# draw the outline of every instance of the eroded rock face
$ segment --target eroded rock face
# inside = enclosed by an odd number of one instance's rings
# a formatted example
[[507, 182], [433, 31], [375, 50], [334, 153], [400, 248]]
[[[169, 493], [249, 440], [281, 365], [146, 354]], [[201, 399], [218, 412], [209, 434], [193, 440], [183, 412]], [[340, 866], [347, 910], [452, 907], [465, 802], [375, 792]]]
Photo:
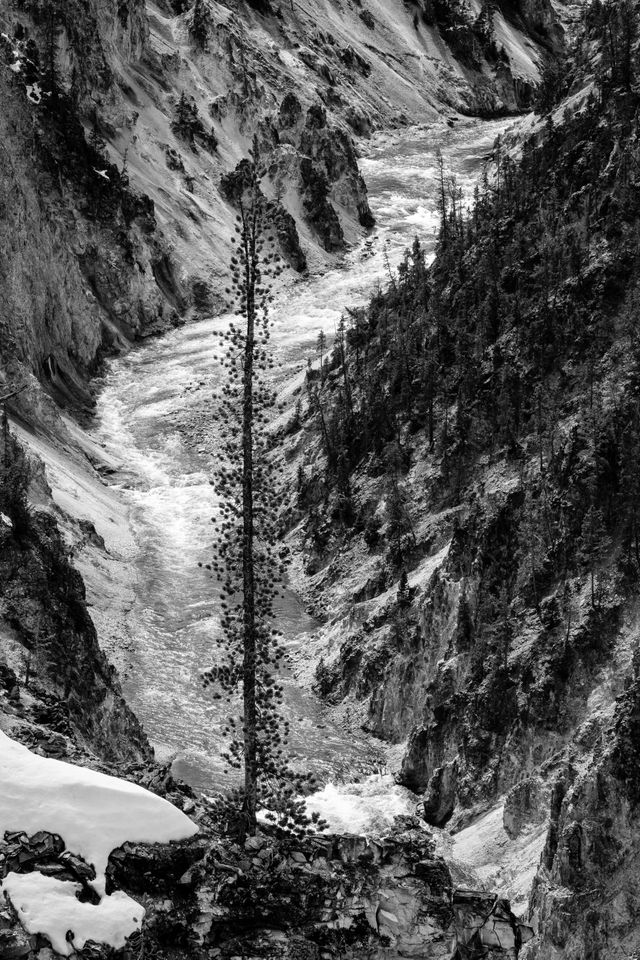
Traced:
[[640, 921], [640, 892], [637, 881], [637, 866], [640, 855], [640, 683], [637, 678], [618, 702], [615, 721], [603, 738], [604, 750], [596, 750], [592, 763], [572, 784], [564, 781], [555, 792], [554, 814], [546, 847], [531, 897], [531, 915], [538, 934], [526, 953], [527, 960], [608, 960], [615, 956], [632, 957], [638, 946], [638, 925]]
[[287, 146], [295, 151], [298, 169], [293, 171], [289, 152], [281, 149], [272, 154], [270, 175], [274, 182], [278, 182], [280, 171], [294, 172], [308, 223], [318, 235], [327, 252], [337, 252], [346, 246], [338, 209], [356, 217], [359, 225], [369, 229], [375, 223], [368, 204], [366, 187], [359, 171], [354, 146], [348, 134], [333, 123], [328, 122], [326, 109], [319, 103], [311, 104], [305, 113], [296, 95], [289, 91], [283, 99], [275, 123], [280, 147]]
[[532, 824], [544, 823], [547, 818], [549, 810], [549, 799], [542, 787], [540, 781], [535, 778], [526, 778], [513, 786], [506, 796], [503, 815], [503, 821], [504, 829], [511, 838], [519, 836], [522, 831]]
[[430, 780], [423, 801], [423, 811], [425, 819], [428, 823], [441, 827], [448, 822], [454, 811], [457, 799], [458, 763], [455, 759], [449, 763], [437, 768]]
[[421, 830], [412, 829], [377, 842], [360, 837], [320, 836], [293, 844], [276, 842], [265, 837], [251, 838], [241, 847], [216, 839], [162, 847], [128, 845], [111, 855], [110, 879], [145, 903], [148, 913], [146, 940], [148, 948], [167, 936], [174, 944], [189, 944], [192, 957], [325, 958], [388, 958], [411, 957], [450, 960], [454, 957], [516, 957], [520, 943], [529, 937], [529, 931], [515, 920], [507, 904], [488, 894], [452, 890], [449, 872], [444, 862], [433, 855], [433, 841]]
[[[146, 26], [143, 4], [113, 0], [106, 4], [60, 4], [59, 73], [60, 98], [45, 107], [24, 83], [26, 40], [17, 62], [17, 72], [9, 68], [15, 44], [5, 45], [0, 55], [0, 131], [5, 147], [0, 160], [0, 182], [5, 200], [0, 225], [0, 250], [6, 269], [0, 269], [0, 290], [6, 327], [1, 335], [4, 364], [14, 359], [31, 371], [60, 405], [78, 407], [92, 404], [87, 382], [103, 352], [173, 321], [177, 309], [156, 282], [153, 265], [164, 257], [156, 230], [153, 206], [148, 199], [133, 192], [119, 170], [107, 158], [98, 143], [91, 145], [81, 122], [84, 90], [99, 98], [112, 95], [114, 61], [141, 55]], [[43, 50], [43, 27], [21, 11], [0, 17], [0, 26], [11, 32], [17, 30]], [[66, 97], [73, 77], [74, 99]]]
[[[576, 603], [568, 645], [566, 626], [558, 615], [559, 590], [541, 602], [539, 615], [523, 617], [507, 658], [486, 658], [474, 632], [474, 619], [493, 583], [497, 592], [504, 568], [508, 568], [514, 521], [520, 508], [517, 493], [496, 493], [490, 506], [452, 522], [450, 515], [415, 547], [411, 561], [416, 570], [422, 550], [429, 550], [433, 561], [409, 607], [402, 607], [393, 591], [383, 603], [366, 602], [389, 585], [384, 581], [364, 580], [354, 598], [358, 616], [345, 621], [344, 634], [327, 664], [323, 663], [321, 692], [332, 704], [353, 696], [367, 710], [367, 730], [392, 743], [408, 741], [401, 768], [401, 783], [425, 797], [427, 819], [436, 825], [468, 816], [468, 811], [485, 808], [514, 789], [507, 802], [507, 830], [517, 832], [548, 817], [550, 777], [545, 788], [526, 799], [519, 783], [540, 772], [546, 763], [559, 765], [564, 750], [569, 758], [590, 749], [599, 729], [598, 718], [589, 719], [589, 692], [608, 678], [608, 652], [620, 626], [619, 598], [595, 608], [588, 602]], [[614, 689], [622, 682], [626, 662], [621, 658], [612, 681]], [[334, 575], [327, 566], [326, 581]]]
[[[326, 109], [320, 103], [311, 103], [306, 112], [296, 94], [290, 91], [283, 97], [278, 113], [257, 123], [256, 140], [259, 148], [262, 190], [272, 198], [269, 203], [271, 219], [276, 230], [283, 255], [292, 267], [300, 272], [306, 268], [306, 257], [301, 246], [294, 218], [287, 208], [287, 202], [297, 211], [301, 199], [305, 221], [327, 252], [336, 253], [346, 249], [347, 242], [342, 221], [352, 220], [362, 227], [371, 228], [375, 222], [368, 204], [366, 186], [359, 172], [354, 146], [349, 135], [337, 125], [328, 122]], [[236, 206], [248, 182], [248, 160], [239, 161], [236, 169], [222, 176], [221, 192], [226, 199]]]
[[501, 7], [507, 18], [519, 17], [532, 37], [541, 39], [547, 44], [559, 48], [563, 40], [563, 31], [555, 15], [552, 5], [545, 0], [502, 0]]
[[[106, 761], [149, 761], [152, 755], [148, 742], [137, 720], [123, 700], [117, 676], [99, 647], [96, 632], [87, 610], [83, 580], [70, 564], [59, 532], [53, 519], [40, 513], [32, 518], [28, 532], [20, 538], [4, 538], [0, 555], [0, 617], [14, 631], [14, 640], [24, 648], [23, 672], [20, 681], [12, 670], [3, 669], [5, 695], [0, 688], [0, 712], [10, 714], [19, 722], [27, 722], [20, 739], [49, 756], [66, 758], [68, 738], [75, 740]], [[25, 698], [19, 692], [24, 684]]]
[[317, 232], [324, 247], [328, 252], [337, 252], [344, 249], [346, 245], [341, 225], [335, 209], [329, 200], [327, 180], [323, 173], [314, 166], [309, 158], [304, 158], [300, 165], [300, 174], [303, 188], [302, 195], [306, 219], [313, 228]]
[[[282, 255], [287, 263], [298, 272], [303, 272], [307, 266], [307, 259], [301, 246], [295, 220], [279, 200], [268, 200], [262, 195], [266, 220], [275, 232]], [[251, 173], [248, 159], [243, 159], [232, 172], [223, 176], [221, 182], [221, 190], [226, 199], [237, 208], [245, 196], [250, 183]]]

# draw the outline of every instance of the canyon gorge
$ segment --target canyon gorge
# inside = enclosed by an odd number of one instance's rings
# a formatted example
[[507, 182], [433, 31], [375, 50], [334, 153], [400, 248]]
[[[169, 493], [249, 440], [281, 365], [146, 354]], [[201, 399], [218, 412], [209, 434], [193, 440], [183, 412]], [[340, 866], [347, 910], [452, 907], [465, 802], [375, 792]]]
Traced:
[[[0, 494], [0, 946], [1, 959], [54, 957], [457, 958], [635, 960], [640, 946], [637, 865], [640, 691], [637, 616], [640, 425], [638, 402], [638, 8], [629, 0], [584, 4], [409, 0], [196, 0], [7, 0], [0, 4], [0, 401], [4, 408]], [[271, 386], [278, 398], [267, 436], [281, 478], [278, 542], [289, 558], [285, 588], [274, 607], [285, 650], [282, 707], [293, 769], [315, 778], [301, 801], [321, 827], [283, 836], [263, 816], [257, 835], [239, 839], [222, 813], [238, 778], [224, 758], [228, 708], [201, 683], [220, 643], [224, 593], [209, 575], [220, 506], [212, 484], [223, 450], [221, 334], [235, 322], [228, 267], [253, 161], [258, 173], [260, 202], [281, 264], [271, 292]]]

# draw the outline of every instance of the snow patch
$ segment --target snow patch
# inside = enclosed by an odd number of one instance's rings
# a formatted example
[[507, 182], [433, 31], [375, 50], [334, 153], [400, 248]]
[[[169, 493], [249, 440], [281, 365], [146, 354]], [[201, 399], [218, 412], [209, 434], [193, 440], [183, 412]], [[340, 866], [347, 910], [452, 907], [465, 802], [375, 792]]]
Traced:
[[[26, 929], [46, 936], [59, 953], [69, 955], [89, 938], [116, 948], [122, 946], [127, 936], [140, 927], [144, 913], [143, 908], [120, 892], [105, 897], [105, 873], [110, 852], [128, 841], [160, 843], [192, 837], [199, 829], [188, 817], [167, 801], [132, 783], [58, 760], [38, 756], [0, 731], [0, 836], [6, 831], [21, 831], [30, 836], [42, 830], [59, 835], [69, 850], [94, 866], [97, 876], [92, 885], [102, 899], [97, 906], [76, 899], [78, 884], [46, 877], [36, 872], [28, 875], [10, 874], [2, 884], [3, 892], [9, 897]], [[70, 929], [74, 932], [73, 946], [65, 936]]]
[[197, 833], [198, 827], [171, 803], [132, 783], [58, 760], [38, 756], [0, 732], [0, 780], [2, 787], [0, 798], [0, 832], [21, 830], [30, 835], [42, 830], [61, 835], [69, 849], [95, 867], [97, 878], [94, 884], [99, 893], [104, 892], [104, 876], [110, 852], [128, 841], [155, 843], [188, 838]]
[[81, 885], [59, 880], [36, 872], [22, 875], [9, 873], [3, 883], [3, 888], [17, 913], [19, 921], [27, 932], [32, 935], [39, 934], [45, 936], [59, 955], [68, 956], [82, 949], [89, 940], [99, 943], [107, 944], [116, 949], [124, 947], [128, 937], [140, 930], [145, 913], [143, 908], [123, 892], [117, 891], [102, 900], [97, 906], [79, 901], [75, 895], [81, 890]]

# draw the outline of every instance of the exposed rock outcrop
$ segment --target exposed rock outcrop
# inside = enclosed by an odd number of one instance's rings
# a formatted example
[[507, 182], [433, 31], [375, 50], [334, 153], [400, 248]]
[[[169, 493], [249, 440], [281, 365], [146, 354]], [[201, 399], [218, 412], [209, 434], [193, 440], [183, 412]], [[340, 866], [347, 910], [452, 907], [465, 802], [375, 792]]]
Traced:
[[320, 836], [296, 843], [276, 842], [266, 837], [250, 838], [242, 848], [218, 839], [156, 848], [130, 844], [112, 854], [109, 871], [110, 883], [143, 900], [148, 911], [145, 939], [149, 948], [167, 938], [176, 945], [178, 957], [188, 948], [190, 956], [290, 958], [372, 957], [428, 957], [451, 960], [455, 957], [517, 957], [521, 945], [529, 939], [532, 931], [513, 917], [508, 904], [489, 894], [454, 889], [445, 862], [433, 856], [433, 845], [427, 833], [413, 829], [380, 841], [358, 837]]
[[303, 202], [306, 218], [319, 235], [325, 249], [329, 252], [336, 252], [345, 248], [344, 234], [338, 217], [328, 198], [328, 185], [325, 175], [316, 169], [309, 158], [304, 158], [300, 165], [300, 172], [303, 188]]
[[[106, 761], [149, 761], [153, 753], [138, 722], [123, 700], [118, 678], [99, 647], [95, 628], [88, 613], [82, 579], [70, 562], [54, 519], [42, 513], [31, 517], [27, 530], [19, 535], [5, 534], [0, 541], [0, 621], [11, 630], [11, 655], [16, 667], [3, 666], [0, 690], [0, 715], [5, 713], [22, 732], [21, 740], [39, 747], [48, 756], [67, 756], [67, 738]], [[2, 704], [2, 686], [8, 702]], [[3, 658], [8, 653], [3, 643]]]
[[[92, 140], [82, 127], [75, 103], [66, 94], [61, 66], [59, 99], [53, 104], [52, 93], [39, 102], [26, 80], [28, 41], [3, 47], [0, 71], [1, 133], [5, 146], [0, 159], [0, 172], [5, 200], [0, 232], [4, 269], [0, 271], [0, 295], [5, 306], [2, 351], [5, 366], [15, 359], [40, 381], [60, 406], [90, 406], [91, 400], [87, 382], [103, 352], [173, 320], [176, 310], [155, 282], [153, 266], [164, 254], [158, 237], [152, 203], [131, 190], [127, 176], [108, 160], [98, 135]], [[120, 27], [107, 37], [104, 49], [86, 18], [65, 19], [68, 59], [67, 70], [93, 90], [100, 80], [109, 89], [114, 80], [103, 65], [108, 46], [117, 43], [134, 56], [142, 47], [139, 5], [128, 14], [126, 36]], [[10, 30], [20, 30], [42, 49], [44, 29], [23, 16], [11, 21], [3, 13], [0, 24]], [[111, 23], [101, 7], [100, 22]], [[65, 18], [73, 13], [65, 8]]]
[[[456, 807], [470, 811], [513, 790], [507, 805], [508, 830], [518, 832], [517, 823], [543, 822], [549, 813], [549, 789], [530, 783], [531, 796], [526, 799], [527, 776], [564, 751], [569, 758], [591, 744], [600, 729], [599, 719], [589, 720], [591, 690], [621, 686], [628, 661], [623, 651], [613, 665], [608, 655], [621, 627], [621, 592], [611, 591], [596, 608], [577, 590], [571, 604], [570, 642], [565, 622], [558, 616], [558, 596], [541, 605], [540, 618], [523, 621], [521, 642], [514, 645], [505, 664], [485, 660], [469, 638], [475, 612], [496, 571], [504, 569], [521, 505], [514, 477], [504, 482], [505, 492], [495, 492], [487, 511], [431, 517], [410, 556], [420, 585], [411, 607], [401, 607], [395, 591], [389, 589], [370, 599], [370, 589], [358, 597], [346, 634], [330, 662], [322, 661], [322, 693], [333, 702], [352, 697], [366, 703], [368, 730], [392, 743], [406, 742], [400, 780], [413, 791], [426, 794], [427, 821], [439, 826], [450, 819]], [[341, 566], [337, 565], [314, 578], [325, 585]], [[341, 558], [347, 577], [354, 568], [353, 557]], [[432, 553], [420, 561], [421, 549]]]
[[454, 811], [457, 800], [457, 789], [458, 769], [457, 758], [442, 766], [437, 768], [432, 775], [424, 795], [423, 806], [423, 812], [426, 822], [441, 827], [449, 821]]
[[[264, 205], [264, 212], [266, 220], [274, 229], [283, 258], [296, 272], [303, 272], [307, 266], [306, 257], [302, 249], [295, 221], [279, 200], [268, 200], [261, 191], [262, 201]], [[234, 171], [223, 176], [221, 182], [221, 191], [225, 197], [236, 209], [244, 196], [250, 181], [250, 171], [249, 160], [243, 159], [237, 166]]]
[[512, 838], [517, 837], [532, 824], [547, 822], [550, 810], [550, 801], [537, 778], [525, 778], [514, 785], [506, 796], [503, 814], [503, 823], [506, 833]]
[[603, 734], [590, 764], [572, 783], [559, 780], [555, 792], [555, 808], [544, 854], [531, 897], [531, 915], [538, 934], [525, 956], [537, 960], [583, 960], [586, 956], [598, 960], [609, 960], [614, 956], [633, 957], [638, 945], [638, 924], [640, 920], [640, 898], [637, 881], [640, 815], [640, 681], [636, 678], [618, 702], [614, 722]]

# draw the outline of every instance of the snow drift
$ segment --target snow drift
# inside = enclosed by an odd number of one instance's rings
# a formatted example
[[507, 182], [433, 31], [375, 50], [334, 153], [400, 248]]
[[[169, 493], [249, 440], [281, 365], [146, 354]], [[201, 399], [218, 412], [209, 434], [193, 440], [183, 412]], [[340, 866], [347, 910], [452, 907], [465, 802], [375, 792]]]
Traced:
[[[96, 877], [92, 885], [101, 898], [99, 905], [81, 903], [76, 896], [80, 885], [36, 874], [8, 874], [2, 885], [2, 891], [12, 904], [28, 933], [39, 933], [48, 938], [57, 952], [68, 956], [90, 939], [118, 948], [124, 945], [125, 939], [141, 927], [144, 909], [121, 892], [105, 897], [105, 873], [110, 852], [126, 842], [161, 843], [192, 837], [199, 828], [171, 803], [132, 783], [64, 762], [38, 756], [0, 731], [0, 835], [7, 831], [21, 831], [30, 836], [42, 830], [62, 837], [67, 849], [94, 866]], [[74, 931], [70, 940], [67, 931]]]

